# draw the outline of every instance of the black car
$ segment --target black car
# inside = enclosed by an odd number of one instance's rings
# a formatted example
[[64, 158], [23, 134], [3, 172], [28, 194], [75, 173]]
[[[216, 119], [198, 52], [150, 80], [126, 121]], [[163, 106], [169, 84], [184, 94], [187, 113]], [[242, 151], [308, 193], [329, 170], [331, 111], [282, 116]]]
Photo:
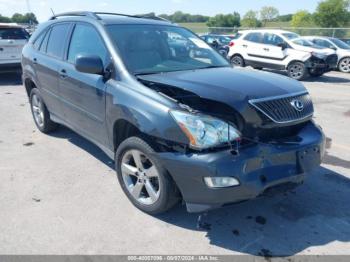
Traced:
[[223, 57], [226, 57], [229, 51], [229, 45], [231, 40], [233, 40], [230, 37], [218, 35], [210, 34], [206, 35], [201, 36], [202, 39], [212, 47], [218, 51]]
[[[319, 165], [324, 154], [324, 136], [321, 130], [313, 121], [313, 104], [307, 91], [301, 83], [279, 75], [234, 68], [221, 56], [191, 31], [155, 17], [147, 17], [88, 12], [78, 12], [57, 15], [38, 27], [23, 50], [23, 80], [30, 102], [33, 117], [38, 129], [44, 133], [53, 132], [61, 123], [94, 143], [114, 160], [118, 179], [123, 190], [134, 205], [145, 212], [152, 214], [164, 212], [182, 199], [185, 203], [189, 212], [198, 212], [257, 197], [271, 188], [297, 185], [301, 183], [308, 172]], [[174, 45], [174, 39], [187, 40], [187, 44]], [[179, 51], [176, 46], [189, 47]]]

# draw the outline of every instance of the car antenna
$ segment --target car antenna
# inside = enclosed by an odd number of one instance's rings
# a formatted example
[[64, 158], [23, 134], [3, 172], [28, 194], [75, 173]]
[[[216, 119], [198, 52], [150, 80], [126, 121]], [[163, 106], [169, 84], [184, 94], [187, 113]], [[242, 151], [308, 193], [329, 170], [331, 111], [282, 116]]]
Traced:
[[52, 8], [50, 8], [50, 9], [52, 13], [54, 17], [55, 15], [55, 14]]

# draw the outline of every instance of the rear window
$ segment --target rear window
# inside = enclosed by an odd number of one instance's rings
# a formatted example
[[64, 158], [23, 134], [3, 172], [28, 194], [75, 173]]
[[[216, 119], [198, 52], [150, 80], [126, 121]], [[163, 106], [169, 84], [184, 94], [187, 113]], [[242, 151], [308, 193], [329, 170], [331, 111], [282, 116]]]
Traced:
[[21, 28], [0, 28], [0, 39], [4, 39], [19, 40], [24, 40], [29, 39], [29, 34], [25, 29]]
[[58, 58], [62, 58], [67, 37], [67, 35], [69, 30], [70, 24], [66, 23], [67, 24], [62, 24], [56, 25], [52, 27], [49, 39], [47, 46], [47, 50], [46, 51], [48, 55]]
[[254, 32], [256, 33], [250, 33], [245, 36], [244, 40], [251, 41], [249, 42], [261, 43], [262, 41], [263, 36], [262, 33]]

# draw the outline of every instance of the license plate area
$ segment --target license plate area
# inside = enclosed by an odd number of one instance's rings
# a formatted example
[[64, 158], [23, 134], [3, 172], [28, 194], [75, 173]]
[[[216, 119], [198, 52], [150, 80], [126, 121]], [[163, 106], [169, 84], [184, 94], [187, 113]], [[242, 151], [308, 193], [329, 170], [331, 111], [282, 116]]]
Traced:
[[297, 152], [297, 158], [299, 171], [302, 173], [308, 172], [310, 171], [317, 166], [319, 166], [321, 163], [320, 147], [318, 146], [313, 146], [315, 147], [310, 147]]

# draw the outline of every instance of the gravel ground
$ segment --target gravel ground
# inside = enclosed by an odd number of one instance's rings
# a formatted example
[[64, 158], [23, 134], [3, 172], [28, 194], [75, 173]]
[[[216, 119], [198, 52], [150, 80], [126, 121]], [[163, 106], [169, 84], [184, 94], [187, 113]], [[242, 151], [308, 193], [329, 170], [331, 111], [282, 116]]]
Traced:
[[42, 134], [34, 127], [27, 98], [18, 76], [9, 74], [0, 74], [0, 245], [0, 254], [244, 254], [267, 255], [324, 254], [350, 254], [350, 94], [350, 75], [334, 72], [304, 83], [314, 99], [316, 120], [324, 128], [328, 142], [327, 154], [323, 165], [308, 176], [305, 184], [290, 193], [271, 197], [265, 197], [210, 212], [202, 218], [202, 227], [197, 229], [198, 215], [187, 213], [181, 204], [165, 215], [154, 217], [145, 214], [134, 208], [123, 193], [117, 181], [112, 162], [94, 145], [66, 128], [62, 128], [50, 135]]

